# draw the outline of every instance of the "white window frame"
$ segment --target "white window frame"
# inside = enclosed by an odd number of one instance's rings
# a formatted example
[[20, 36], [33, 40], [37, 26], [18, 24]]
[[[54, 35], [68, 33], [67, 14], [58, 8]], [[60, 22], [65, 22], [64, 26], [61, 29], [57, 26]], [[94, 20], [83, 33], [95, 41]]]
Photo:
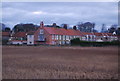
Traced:
[[70, 39], [73, 39], [72, 35], [71, 37], [70, 35]]
[[65, 40], [65, 35], [63, 35], [63, 40]]
[[61, 40], [62, 36], [60, 34], [59, 36], [59, 40]]
[[59, 41], [60, 45], [62, 44], [62, 41]]
[[52, 35], [52, 40], [56, 39], [55, 38], [55, 35], [53, 33]]
[[55, 37], [55, 40], [57, 40], [57, 35], [53, 36]]
[[55, 43], [55, 41], [52, 41], [53, 46]]
[[58, 40], [58, 37], [60, 36], [56, 35], [56, 40]]
[[65, 44], [65, 41], [63, 39], [62, 44]]
[[69, 36], [67, 34], [66, 36], [66, 40], [69, 40]]
[[40, 34], [44, 34], [44, 30], [42, 29], [40, 29]]
[[72, 37], [75, 38], [75, 36]]

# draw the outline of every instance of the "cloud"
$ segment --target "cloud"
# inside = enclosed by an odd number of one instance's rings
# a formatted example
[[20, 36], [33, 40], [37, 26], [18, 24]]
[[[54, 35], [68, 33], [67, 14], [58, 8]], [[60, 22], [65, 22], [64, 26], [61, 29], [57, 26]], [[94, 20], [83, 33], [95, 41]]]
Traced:
[[36, 15], [47, 14], [46, 12], [40, 11], [33, 11], [35, 12], [31, 12]]
[[[32, 23], [39, 24], [40, 21], [44, 21], [45, 24], [53, 24], [51, 23], [55, 22], [59, 25], [63, 23], [66, 23], [70, 25], [75, 25], [79, 22], [88, 22], [86, 21], [95, 22], [96, 24], [96, 29], [100, 29], [100, 27], [104, 22], [107, 25], [116, 24], [118, 23], [117, 19], [118, 15], [118, 6], [117, 2], [3, 2], [2, 5], [2, 22], [11, 27], [12, 28], [15, 24], [20, 23]], [[99, 28], [98, 26], [99, 24]]]
[[56, 0], [58, 1], [52, 0], [2, 0], [2, 2], [11, 2], [9, 1], [14, 2], [36, 2], [34, 1], [39, 2], [118, 2], [120, 0], [99, 0], [101, 1], [95, 0]]
[[39, 11], [35, 11], [31, 13], [34, 15], [43, 15], [56, 16], [73, 16], [75, 14], [70, 12], [71, 13], [58, 13], [52, 12], [54, 13], [49, 12]]

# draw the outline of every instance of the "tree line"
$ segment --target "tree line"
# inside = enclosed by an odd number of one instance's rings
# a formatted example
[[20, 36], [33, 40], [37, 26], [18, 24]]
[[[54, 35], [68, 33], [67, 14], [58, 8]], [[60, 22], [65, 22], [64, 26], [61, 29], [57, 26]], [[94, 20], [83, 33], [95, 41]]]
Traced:
[[[12, 32], [10, 31], [15, 32], [24, 32], [33, 31], [37, 30], [39, 26], [37, 25], [32, 24], [34, 23], [20, 24], [16, 24], [11, 30], [10, 27], [6, 27], [4, 23], [0, 23], [1, 25], [0, 26], [3, 26], [1, 27], [2, 29], [0, 30], [7, 32]], [[79, 30], [83, 32], [98, 32], [95, 28], [96, 24], [95, 23], [87, 22], [83, 23], [81, 22], [77, 22], [79, 23], [75, 25], [71, 28]], [[105, 24], [102, 24], [101, 29], [101, 31], [99, 32], [106, 33], [117, 33], [115, 34], [120, 35], [120, 27], [119, 27], [116, 25], [112, 25], [107, 29]], [[64, 23], [60, 25], [60, 26], [55, 23], [51, 24], [53, 25], [44, 25], [47, 27], [54, 27], [61, 28], [70, 29], [69, 25]]]

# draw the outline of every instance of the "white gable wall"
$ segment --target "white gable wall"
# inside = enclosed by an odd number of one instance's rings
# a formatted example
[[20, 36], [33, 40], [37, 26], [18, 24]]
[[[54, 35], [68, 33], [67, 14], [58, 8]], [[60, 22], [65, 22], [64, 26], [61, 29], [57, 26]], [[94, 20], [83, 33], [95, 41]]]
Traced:
[[33, 45], [34, 43], [34, 35], [27, 35], [27, 45]]

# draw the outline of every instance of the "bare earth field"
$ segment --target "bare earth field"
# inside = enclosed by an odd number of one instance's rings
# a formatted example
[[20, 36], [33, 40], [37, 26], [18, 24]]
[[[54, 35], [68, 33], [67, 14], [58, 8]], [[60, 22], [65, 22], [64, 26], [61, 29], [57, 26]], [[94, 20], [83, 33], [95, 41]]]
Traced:
[[2, 75], [3, 79], [117, 79], [118, 77], [118, 48], [116, 47], [54, 47], [48, 46], [50, 47], [44, 46], [3, 46], [2, 49], [2, 64], [3, 62], [2, 69]]

